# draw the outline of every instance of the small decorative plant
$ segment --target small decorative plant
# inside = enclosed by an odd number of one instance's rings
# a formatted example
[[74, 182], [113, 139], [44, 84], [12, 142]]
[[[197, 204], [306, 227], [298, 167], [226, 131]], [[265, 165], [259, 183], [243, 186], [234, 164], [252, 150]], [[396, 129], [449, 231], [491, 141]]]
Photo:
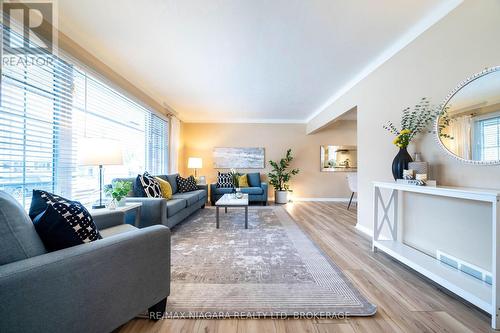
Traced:
[[399, 129], [390, 121], [382, 127], [397, 137], [392, 142], [400, 148], [407, 148], [407, 147], [415, 136], [427, 128], [429, 124], [437, 118], [442, 112], [440, 107], [432, 106], [427, 98], [423, 97], [418, 104], [415, 105], [412, 110], [410, 107], [403, 109], [401, 121], [401, 129]]
[[230, 169], [229, 175], [230, 173], [232, 180], [234, 189], [235, 188], [239, 188], [239, 177], [243, 175], [242, 174], [238, 172], [234, 169]]
[[116, 202], [119, 202], [128, 195], [132, 188], [132, 184], [131, 182], [121, 181], [116, 181], [110, 186], [105, 189], [106, 194], [111, 196]]
[[269, 183], [274, 187], [276, 191], [289, 191], [289, 186], [288, 184], [292, 177], [293, 176], [299, 174], [299, 169], [292, 169], [288, 171], [290, 165], [293, 160], [291, 149], [288, 149], [284, 158], [277, 162], [270, 160], [269, 163], [273, 169], [272, 172], [268, 173]]
[[[425, 130], [431, 122], [441, 115], [446, 115], [447, 108], [442, 108], [442, 106], [432, 106], [427, 98], [423, 97], [413, 108], [408, 107], [402, 110], [401, 129], [399, 129], [390, 121], [382, 127], [396, 136], [393, 142], [396, 146], [400, 148], [392, 163], [392, 173], [395, 180], [404, 178], [403, 177], [404, 170], [408, 169], [408, 166], [412, 159], [406, 149], [416, 135]], [[446, 124], [439, 124], [439, 135], [441, 136], [441, 130], [447, 126], [447, 122]]]

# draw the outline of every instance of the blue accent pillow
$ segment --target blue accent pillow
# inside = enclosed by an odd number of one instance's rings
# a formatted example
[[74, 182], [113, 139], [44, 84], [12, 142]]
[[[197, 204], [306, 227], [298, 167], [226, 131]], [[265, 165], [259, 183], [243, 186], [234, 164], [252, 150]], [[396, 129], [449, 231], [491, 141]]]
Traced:
[[180, 174], [172, 174], [170, 175], [166, 175], [166, 180], [170, 183], [172, 190], [172, 194], [174, 194], [178, 192], [177, 183], [177, 176]]
[[146, 194], [144, 189], [142, 185], [141, 178], [143, 176], [139, 175], [138, 174], [133, 185], [133, 196], [136, 197], [146, 197]]
[[261, 186], [260, 173], [248, 173], [247, 176], [249, 187], [259, 187]]
[[71, 201], [56, 195], [44, 191], [34, 190], [29, 215], [34, 216], [33, 223], [37, 232], [48, 251], [54, 251], [77, 245], [94, 241], [102, 238], [90, 214], [82, 204], [76, 201]]

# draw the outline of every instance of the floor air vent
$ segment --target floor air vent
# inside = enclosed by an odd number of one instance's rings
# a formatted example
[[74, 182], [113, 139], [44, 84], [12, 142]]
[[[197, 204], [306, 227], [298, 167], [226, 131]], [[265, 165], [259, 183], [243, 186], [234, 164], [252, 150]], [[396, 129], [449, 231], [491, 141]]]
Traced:
[[440, 261], [452, 267], [470, 275], [491, 285], [492, 283], [492, 278], [491, 273], [485, 270], [467, 262], [457, 258], [453, 256], [439, 250], [436, 250], [436, 258]]

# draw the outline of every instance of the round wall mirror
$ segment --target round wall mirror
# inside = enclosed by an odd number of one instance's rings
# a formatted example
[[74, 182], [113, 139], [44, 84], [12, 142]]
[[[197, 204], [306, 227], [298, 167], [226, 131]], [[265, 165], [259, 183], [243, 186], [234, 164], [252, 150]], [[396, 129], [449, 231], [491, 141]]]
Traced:
[[466, 80], [451, 92], [445, 100], [441, 113], [436, 122], [436, 130], [438, 141], [445, 151], [463, 162], [477, 164], [500, 164], [500, 66], [487, 69]]

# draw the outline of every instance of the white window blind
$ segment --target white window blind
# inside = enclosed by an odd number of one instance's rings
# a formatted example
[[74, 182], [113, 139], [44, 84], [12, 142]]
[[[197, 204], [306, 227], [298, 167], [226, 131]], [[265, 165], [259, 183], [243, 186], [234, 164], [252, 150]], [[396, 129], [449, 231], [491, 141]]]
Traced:
[[490, 118], [477, 121], [476, 126], [476, 133], [479, 134], [479, 140], [476, 141], [479, 147], [480, 159], [487, 161], [500, 160], [500, 117], [498, 116], [496, 117]]
[[[18, 199], [25, 207], [29, 207], [32, 189], [44, 189], [87, 204], [98, 198], [98, 167], [80, 167], [77, 160], [79, 148], [83, 137], [101, 137], [119, 141], [123, 147], [124, 161], [123, 166], [105, 166], [105, 183], [109, 183], [115, 177], [134, 176], [147, 170], [153, 174], [163, 174], [168, 172], [168, 121], [156, 115], [145, 107], [137, 103], [79, 66], [76, 62], [70, 63], [47, 53], [47, 59], [52, 59], [42, 66], [30, 64], [10, 66], [2, 66], [0, 112], [0, 189], [8, 192]], [[21, 36], [12, 33], [10, 37], [14, 42], [22, 42]]]

